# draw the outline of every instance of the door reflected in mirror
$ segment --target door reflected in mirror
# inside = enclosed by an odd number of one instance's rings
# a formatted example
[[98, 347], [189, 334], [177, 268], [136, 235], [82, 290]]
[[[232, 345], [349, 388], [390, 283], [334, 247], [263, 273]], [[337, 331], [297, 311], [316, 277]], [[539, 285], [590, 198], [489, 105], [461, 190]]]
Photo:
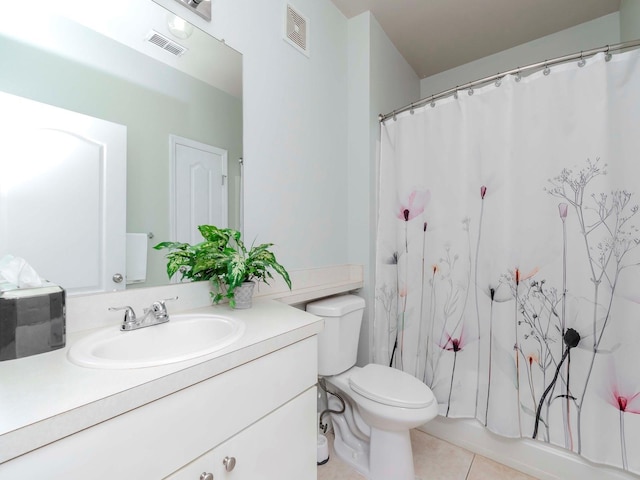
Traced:
[[[176, 16], [149, 0], [116, 0], [104, 6], [92, 6], [93, 13], [40, 12], [36, 15], [23, 9], [8, 9], [0, 23], [0, 55], [3, 73], [0, 77], [0, 91], [48, 105], [126, 127], [126, 187], [126, 209], [119, 214], [126, 217], [126, 227], [118, 241], [125, 243], [125, 233], [147, 235], [148, 243], [133, 242], [128, 260], [136, 272], [127, 288], [168, 284], [164, 254], [150, 248], [160, 241], [172, 240], [192, 242], [193, 237], [180, 238], [175, 223], [176, 207], [187, 217], [191, 210], [199, 219], [205, 211], [217, 211], [225, 226], [241, 230], [242, 84], [242, 60], [240, 54], [197, 28], [175, 20]], [[70, 293], [89, 293], [91, 289], [76, 288], [75, 279], [55, 273], [55, 265], [64, 263], [78, 251], [86, 237], [85, 222], [75, 221], [73, 212], [61, 212], [66, 221], [51, 224], [44, 233], [28, 218], [33, 218], [28, 209], [55, 200], [51, 195], [65, 195], [64, 186], [58, 185], [38, 199], [38, 188], [30, 189], [30, 202], [19, 201], [27, 210], [17, 215], [3, 216], [6, 206], [17, 204], [0, 189], [0, 220], [4, 231], [19, 231], [22, 238], [33, 238], [32, 242], [50, 262], [33, 261], [21, 251], [20, 242], [9, 244], [0, 234], [0, 257], [9, 254], [22, 257], [51, 282], [72, 285]], [[181, 188], [198, 192], [196, 203], [183, 200], [178, 207], [175, 201], [175, 173], [172, 169], [172, 138], [179, 138], [191, 145], [204, 145], [225, 161], [225, 169], [206, 167], [207, 173], [218, 177], [204, 178], [201, 166], [191, 158], [191, 167], [181, 170]], [[99, 255], [93, 261], [108, 279], [119, 273], [126, 273], [126, 267], [109, 267]], [[217, 198], [203, 206], [207, 184], [224, 185], [223, 189], [216, 188]], [[5, 180], [13, 159], [2, 156], [0, 167]], [[98, 233], [100, 248], [104, 247], [107, 225], [99, 225]], [[109, 280], [96, 291], [118, 289], [115, 281]], [[75, 170], [83, 187], [96, 179], [82, 178], [79, 170]], [[95, 196], [106, 202], [103, 207], [116, 208], [102, 193]], [[171, 33], [179, 22], [188, 35]], [[13, 115], [5, 110], [0, 115], [6, 123]], [[108, 188], [106, 183], [98, 183], [93, 188]], [[189, 157], [198, 156], [193, 148]], [[226, 192], [226, 199], [220, 197], [220, 192]], [[199, 223], [213, 223], [203, 218]]]

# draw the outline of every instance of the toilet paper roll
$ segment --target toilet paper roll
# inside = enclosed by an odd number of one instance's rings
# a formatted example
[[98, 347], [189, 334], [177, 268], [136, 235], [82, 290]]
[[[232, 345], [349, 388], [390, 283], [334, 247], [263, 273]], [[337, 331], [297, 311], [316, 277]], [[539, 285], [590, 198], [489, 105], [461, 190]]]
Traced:
[[126, 233], [126, 284], [141, 283], [146, 281], [147, 261], [148, 237], [146, 233]]
[[318, 435], [317, 452], [317, 464], [320, 465], [324, 464], [328, 461], [329, 457], [329, 451], [328, 440], [324, 435], [320, 434]]

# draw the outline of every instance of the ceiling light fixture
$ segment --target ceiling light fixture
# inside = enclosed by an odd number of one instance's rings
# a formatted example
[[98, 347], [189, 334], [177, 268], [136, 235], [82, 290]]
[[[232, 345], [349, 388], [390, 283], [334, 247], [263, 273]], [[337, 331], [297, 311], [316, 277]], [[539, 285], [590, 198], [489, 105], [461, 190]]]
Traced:
[[167, 24], [169, 32], [175, 37], [183, 40], [188, 38], [192, 35], [194, 27], [189, 23], [180, 17], [170, 13], [167, 16]]

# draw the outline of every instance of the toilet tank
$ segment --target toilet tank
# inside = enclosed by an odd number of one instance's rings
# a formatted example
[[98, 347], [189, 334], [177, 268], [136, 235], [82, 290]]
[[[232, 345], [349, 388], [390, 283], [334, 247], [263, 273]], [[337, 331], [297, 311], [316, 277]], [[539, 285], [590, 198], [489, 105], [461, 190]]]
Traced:
[[353, 295], [341, 295], [327, 298], [307, 304], [306, 311], [324, 319], [324, 329], [318, 336], [318, 374], [322, 376], [336, 375], [345, 371], [356, 364], [360, 330], [365, 303], [363, 298]]

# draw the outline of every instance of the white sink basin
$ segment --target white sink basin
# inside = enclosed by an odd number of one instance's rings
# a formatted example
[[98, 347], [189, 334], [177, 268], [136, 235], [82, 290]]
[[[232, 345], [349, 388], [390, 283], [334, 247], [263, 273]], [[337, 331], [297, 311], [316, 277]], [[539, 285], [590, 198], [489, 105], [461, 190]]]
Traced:
[[245, 329], [243, 321], [223, 316], [208, 314], [179, 314], [170, 316], [169, 322], [136, 330], [123, 332], [116, 326], [106, 328], [82, 338], [72, 345], [68, 353], [69, 360], [79, 366], [109, 369], [123, 369], [155, 366], [182, 361], [209, 354], [232, 344], [241, 337]]

